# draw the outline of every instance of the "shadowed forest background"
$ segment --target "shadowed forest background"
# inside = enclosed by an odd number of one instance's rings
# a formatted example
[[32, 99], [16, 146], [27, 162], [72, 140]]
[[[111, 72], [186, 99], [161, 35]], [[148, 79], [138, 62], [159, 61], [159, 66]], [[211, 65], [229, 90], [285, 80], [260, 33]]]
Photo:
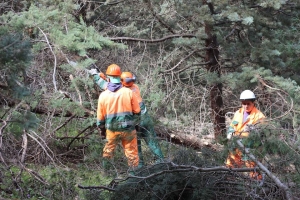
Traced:
[[[105, 1], [67, 0], [0, 0], [0, 7], [0, 195], [1, 199], [199, 199], [300, 199], [300, 86], [300, 5], [298, 0], [218, 0], [214, 1], [150, 0], [109, 0]], [[106, 172], [102, 167], [102, 151], [105, 141], [96, 128], [96, 117], [97, 101], [101, 91], [85, 69], [92, 65], [102, 72], [112, 63], [118, 64], [123, 71], [131, 71], [136, 75], [141, 94], [149, 112], [155, 121], [155, 128], [166, 162], [157, 164], [147, 146], [143, 144], [144, 159], [147, 165], [132, 176], [127, 172], [128, 168], [121, 146], [117, 149], [114, 160], [114, 168]], [[226, 141], [226, 130], [234, 112], [240, 107], [239, 94], [246, 89], [252, 90], [258, 98], [256, 105], [267, 116], [267, 122], [252, 129], [250, 138], [255, 143], [249, 154], [263, 164], [258, 168], [265, 176], [263, 184], [251, 180], [244, 174], [250, 170], [246, 168], [229, 170], [223, 166], [231, 143], [238, 145], [237, 141]]]

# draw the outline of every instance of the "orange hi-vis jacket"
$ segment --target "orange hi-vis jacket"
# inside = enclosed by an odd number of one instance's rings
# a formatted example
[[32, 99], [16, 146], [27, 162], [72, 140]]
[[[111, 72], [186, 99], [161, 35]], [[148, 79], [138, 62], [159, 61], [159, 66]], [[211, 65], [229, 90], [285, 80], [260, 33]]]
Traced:
[[265, 118], [265, 115], [255, 107], [254, 107], [247, 118], [245, 122], [243, 122], [244, 113], [244, 109], [242, 108], [235, 112], [234, 116], [230, 125], [230, 127], [234, 129], [234, 136], [247, 137], [249, 136], [249, 132], [243, 132], [244, 128], [246, 124], [253, 124], [253, 125]]
[[[244, 138], [249, 136], [249, 132], [244, 132], [244, 129], [247, 124], [251, 124], [253, 125], [257, 123], [265, 118], [265, 115], [255, 107], [254, 107], [248, 116], [247, 118], [243, 123], [244, 114], [244, 110], [245, 109], [241, 108], [237, 111], [235, 113], [229, 128], [229, 132], [233, 132], [233, 136]], [[230, 151], [228, 156], [226, 160], [226, 166], [232, 168], [236, 167], [240, 168], [244, 165], [249, 168], [253, 168], [256, 166], [255, 162], [243, 157], [243, 153], [240, 149], [236, 148], [232, 151]], [[258, 172], [249, 172], [249, 176], [257, 180], [261, 180], [262, 179], [262, 175]]]
[[123, 87], [118, 90], [114, 92], [110, 91], [111, 90], [106, 90], [100, 94], [98, 102], [97, 115], [97, 120], [99, 123], [100, 127], [105, 125], [106, 129], [113, 131], [119, 131], [134, 130], [134, 114], [140, 114], [140, 108], [138, 100], [134, 95], [132, 91], [125, 87]]
[[[128, 87], [126, 87], [130, 89], [134, 92], [133, 93], [136, 97], [140, 106], [141, 110], [141, 115], [145, 114], [147, 111], [145, 104], [144, 104], [140, 94], [140, 90], [138, 86], [139, 85], [133, 84], [132, 86]], [[102, 74], [97, 74], [95, 75], [94, 76], [94, 80], [99, 87], [103, 90], [106, 90], [107, 88], [107, 84], [108, 82], [100, 75]], [[125, 87], [124, 85], [123, 87]]]
[[134, 94], [137, 98], [139, 103], [141, 103], [143, 101], [140, 94], [140, 90], [138, 86], [135, 84], [134, 83], [131, 87], [127, 87], [132, 90]]
[[134, 95], [135, 95], [139, 103], [141, 111], [141, 115], [145, 114], [147, 111], [146, 107], [143, 101], [140, 93], [140, 89], [139, 89], [138, 85], [134, 84], [130, 87], [127, 87], [132, 90]]

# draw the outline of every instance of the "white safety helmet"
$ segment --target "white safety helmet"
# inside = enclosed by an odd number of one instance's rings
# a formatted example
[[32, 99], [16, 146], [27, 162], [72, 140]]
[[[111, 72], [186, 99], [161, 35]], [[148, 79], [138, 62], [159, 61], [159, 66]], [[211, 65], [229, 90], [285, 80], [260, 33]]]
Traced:
[[240, 100], [255, 100], [256, 98], [254, 94], [251, 90], [244, 90], [240, 95]]

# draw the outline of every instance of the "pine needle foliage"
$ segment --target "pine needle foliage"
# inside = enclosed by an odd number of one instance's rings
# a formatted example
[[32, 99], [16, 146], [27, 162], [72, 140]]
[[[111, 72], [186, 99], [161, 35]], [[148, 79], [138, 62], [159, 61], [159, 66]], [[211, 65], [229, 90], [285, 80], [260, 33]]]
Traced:
[[163, 163], [150, 166], [144, 169], [138, 170], [134, 175], [140, 178], [129, 177], [125, 182], [120, 182], [115, 189], [116, 189], [112, 195], [111, 199], [120, 199], [124, 200], [133, 199], [176, 199], [180, 198], [185, 199], [239, 199], [245, 198], [246, 199], [262, 198], [267, 199], [281, 198], [282, 194], [276, 187], [272, 181], [266, 178], [264, 185], [274, 191], [266, 193], [257, 187], [257, 182], [251, 180], [246, 176], [232, 172], [219, 172], [221, 171], [203, 172], [193, 170], [192, 166], [197, 167], [205, 167], [208, 169], [213, 166], [206, 165], [215, 158], [216, 155], [211, 152], [210, 157], [200, 156], [193, 151], [185, 150], [174, 152], [176, 156], [174, 158], [173, 162], [179, 165], [174, 165], [170, 163]]

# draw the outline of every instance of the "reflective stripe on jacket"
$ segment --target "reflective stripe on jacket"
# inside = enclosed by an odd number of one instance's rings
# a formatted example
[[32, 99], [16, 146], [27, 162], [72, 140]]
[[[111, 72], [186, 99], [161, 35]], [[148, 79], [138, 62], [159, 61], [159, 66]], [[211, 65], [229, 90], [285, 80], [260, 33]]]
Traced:
[[140, 107], [138, 101], [138, 99], [134, 96], [132, 91], [127, 88], [123, 87], [116, 91], [117, 92], [113, 92], [106, 90], [100, 94], [98, 102], [97, 115], [97, 121], [100, 122], [100, 126], [105, 124], [106, 129], [113, 131], [120, 131], [133, 130], [135, 125], [134, 120], [134, 114], [140, 114]]
[[248, 137], [249, 133], [250, 132], [243, 132], [244, 128], [246, 124], [253, 124], [253, 125], [257, 123], [261, 120], [265, 118], [265, 115], [255, 107], [254, 107], [249, 115], [245, 121], [246, 122], [243, 122], [244, 110], [245, 109], [241, 108], [237, 111], [235, 112], [234, 116], [230, 125], [230, 128], [233, 128], [235, 132], [234, 131], [234, 135], [242, 137]]

